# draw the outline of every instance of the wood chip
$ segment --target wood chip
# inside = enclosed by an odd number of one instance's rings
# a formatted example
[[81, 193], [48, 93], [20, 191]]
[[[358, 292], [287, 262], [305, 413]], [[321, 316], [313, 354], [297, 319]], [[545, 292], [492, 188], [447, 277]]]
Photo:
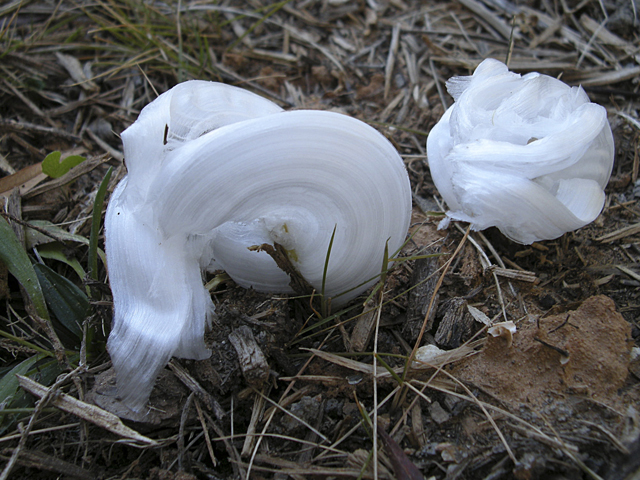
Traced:
[[59, 52], [54, 52], [58, 61], [67, 71], [72, 79], [82, 88], [87, 91], [94, 91], [99, 89], [98, 85], [92, 80], [87, 77], [79, 60], [71, 55], [64, 54]]
[[[416, 260], [411, 279], [411, 285], [416, 285], [409, 293], [407, 306], [406, 321], [402, 328], [402, 336], [410, 343], [414, 343], [418, 337], [424, 322], [426, 322], [425, 330], [430, 331], [433, 325], [437, 308], [432, 308], [429, 315], [429, 318], [425, 318], [431, 298], [434, 294], [436, 285], [439, 277], [435, 273], [438, 269], [442, 257], [431, 257]], [[426, 250], [423, 254], [431, 254], [440, 253], [441, 249], [439, 244]], [[436, 297], [434, 301], [434, 305], [438, 306], [438, 293], [435, 293]]]
[[477, 328], [476, 321], [467, 308], [467, 301], [459, 296], [445, 301], [439, 310], [443, 312], [443, 317], [434, 336], [437, 345], [447, 349], [452, 349], [461, 346], [466, 340], [470, 339]]
[[356, 321], [350, 337], [349, 343], [353, 352], [363, 352], [369, 344], [372, 337], [375, 325], [375, 321], [379, 314], [379, 307], [376, 301], [377, 295], [365, 303], [364, 308], [364, 312]]
[[265, 356], [260, 347], [257, 343], [250, 328], [246, 325], [238, 328], [229, 335], [229, 340], [237, 352], [241, 370], [248, 384], [256, 388], [261, 388], [268, 378], [269, 374], [269, 366]]

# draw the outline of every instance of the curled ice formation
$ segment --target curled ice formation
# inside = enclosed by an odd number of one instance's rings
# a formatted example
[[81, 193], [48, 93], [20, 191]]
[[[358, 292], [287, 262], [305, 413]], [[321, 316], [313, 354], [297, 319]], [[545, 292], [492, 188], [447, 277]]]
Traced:
[[390, 253], [402, 246], [409, 224], [411, 208], [410, 184], [403, 162], [394, 148], [381, 134], [361, 121], [336, 113], [303, 110], [286, 112], [268, 100], [241, 89], [213, 82], [189, 81], [172, 88], [143, 109], [137, 121], [122, 134], [128, 174], [111, 196], [106, 217], [106, 246], [110, 280], [114, 301], [114, 321], [107, 346], [117, 375], [118, 394], [134, 411], [144, 408], [157, 375], [172, 356], [202, 360], [210, 354], [203, 341], [204, 328], [214, 308], [202, 281], [201, 270], [224, 269], [238, 284], [264, 291], [290, 293], [289, 278], [266, 253], [248, 250], [255, 245], [280, 243], [290, 254], [291, 261], [310, 284], [320, 291], [328, 246], [335, 226], [335, 235], [327, 271], [325, 295], [331, 297], [358, 286], [340, 299], [345, 302], [367, 289], [378, 275], [387, 240]]

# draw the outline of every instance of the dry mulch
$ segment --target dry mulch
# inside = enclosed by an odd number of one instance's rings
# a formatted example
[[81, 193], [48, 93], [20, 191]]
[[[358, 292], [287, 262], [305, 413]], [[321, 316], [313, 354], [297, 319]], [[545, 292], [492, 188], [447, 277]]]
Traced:
[[[11, 399], [2, 399], [0, 455], [4, 460], [4, 478], [134, 478], [154, 480], [209, 478], [432, 478], [437, 479], [636, 478], [640, 473], [640, 359], [630, 360], [632, 347], [640, 345], [638, 178], [640, 45], [638, 5], [634, 0], [565, 2], [346, 0], [136, 2], [132, 0], [15, 1], [0, 6], [0, 190], [15, 231], [24, 233], [24, 222], [49, 220], [73, 234], [89, 238], [94, 197], [108, 167], [113, 167], [109, 192], [125, 172], [118, 133], [132, 123], [143, 106], [180, 81], [194, 78], [220, 81], [247, 88], [287, 108], [337, 110], [370, 123], [388, 137], [405, 159], [415, 196], [413, 238], [404, 255], [445, 254], [399, 264], [388, 276], [376, 339], [372, 341], [371, 303], [321, 323], [306, 303], [244, 290], [223, 278], [213, 295], [219, 318], [207, 338], [214, 354], [203, 362], [173, 360], [152, 395], [153, 415], [134, 419], [113, 398], [113, 377], [100, 335], [109, 329], [111, 299], [103, 269], [96, 280], [82, 279], [43, 248], [39, 259], [92, 294], [87, 326], [98, 329], [85, 364], [82, 352], [57, 350], [49, 333], [26, 312], [18, 284], [0, 267], [0, 295], [6, 306], [0, 318], [0, 340], [3, 374], [35, 354], [34, 344], [65, 357], [46, 383], [55, 387], [37, 407], [26, 397], [23, 410], [7, 412]], [[513, 244], [495, 230], [464, 235], [464, 228], [437, 231], [439, 202], [426, 165], [425, 136], [452, 102], [443, 84], [450, 76], [469, 73], [488, 56], [506, 61], [517, 72], [539, 71], [584, 87], [591, 99], [607, 108], [616, 144], [616, 159], [603, 213], [592, 225], [554, 240], [527, 246]], [[244, 337], [265, 353], [267, 382], [248, 377], [230, 338]], [[89, 158], [57, 181], [42, 174], [40, 161], [53, 150]], [[426, 364], [404, 365], [415, 345], [434, 343], [449, 352]], [[482, 319], [498, 322], [506, 318], [517, 323], [516, 334], [487, 335]], [[64, 241], [61, 254], [86, 266], [88, 249], [81, 243]], [[123, 417], [124, 424], [103, 414], [104, 409]], [[41, 382], [53, 367], [38, 367]]]

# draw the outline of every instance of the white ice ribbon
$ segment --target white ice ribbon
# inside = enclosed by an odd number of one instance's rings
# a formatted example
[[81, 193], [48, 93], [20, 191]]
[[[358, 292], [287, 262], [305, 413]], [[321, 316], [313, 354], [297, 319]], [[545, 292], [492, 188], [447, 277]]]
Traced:
[[142, 110], [138, 120], [122, 134], [128, 174], [111, 196], [106, 218], [106, 244], [110, 279], [114, 300], [114, 319], [108, 347], [117, 376], [118, 394], [136, 411], [145, 405], [158, 373], [172, 356], [201, 359], [210, 355], [203, 341], [205, 324], [214, 307], [202, 283], [201, 270], [222, 268], [240, 285], [263, 291], [290, 292], [289, 279], [266, 253], [251, 251], [247, 247], [276, 242], [284, 246], [298, 271], [320, 292], [327, 250], [335, 226], [335, 235], [326, 278], [325, 295], [334, 296], [358, 286], [339, 299], [346, 302], [368, 288], [379, 271], [387, 240], [390, 253], [402, 246], [410, 221], [411, 201], [409, 180], [401, 158], [386, 138], [364, 123], [337, 113], [310, 111], [283, 112], [278, 106], [247, 91], [216, 83], [193, 81], [177, 85]]
[[604, 205], [604, 189], [610, 176], [614, 157], [613, 137], [604, 108], [591, 102], [582, 88], [569, 86], [554, 78], [536, 72], [522, 76], [509, 71], [506, 66], [497, 60], [487, 59], [479, 65], [472, 76], [451, 78], [446, 85], [455, 101], [429, 135], [427, 142], [428, 162], [434, 182], [449, 208], [444, 226], [452, 219], [470, 222], [474, 231], [496, 226], [507, 236], [518, 243], [529, 244], [539, 240], [557, 238], [566, 232], [575, 230], [595, 220]]

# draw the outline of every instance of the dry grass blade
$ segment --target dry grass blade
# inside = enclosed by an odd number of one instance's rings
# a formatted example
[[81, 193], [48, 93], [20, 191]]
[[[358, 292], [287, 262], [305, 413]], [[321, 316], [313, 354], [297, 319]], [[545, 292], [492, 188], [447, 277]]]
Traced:
[[[207, 408], [215, 414], [218, 419], [220, 419], [225, 415], [221, 407], [211, 394], [204, 389], [182, 366], [173, 359], [168, 366], [184, 384], [188, 388], [197, 396], [199, 400], [203, 402]], [[196, 407], [200, 408], [198, 402]]]
[[[252, 410], [252, 414], [241, 453], [241, 456], [246, 456], [250, 454], [255, 455], [258, 446], [255, 441], [260, 442], [260, 437], [256, 435], [257, 427], [261, 420], [264, 412], [267, 397], [266, 397], [257, 393], [254, 396], [254, 400]], [[249, 472], [251, 467], [249, 466]]]
[[[269, 472], [290, 475], [295, 478], [309, 478], [314, 476], [318, 476], [322, 478], [329, 478], [333, 477], [342, 478], [353, 478], [374, 479], [373, 474], [362, 474], [361, 468], [345, 467], [325, 467], [300, 465], [296, 463], [282, 459], [260, 455], [256, 459], [267, 464], [273, 465], [274, 468], [258, 467], [253, 467], [258, 471]], [[381, 476], [378, 478], [392, 480], [392, 477], [388, 475]]]
[[[485, 7], [481, 2], [474, 0], [460, 0], [460, 3], [475, 13], [488, 23], [492, 27], [505, 39], [509, 39], [512, 34], [512, 28], [494, 13]], [[521, 38], [520, 32], [514, 32], [513, 35], [515, 39]]]
[[110, 156], [106, 154], [101, 155], [89, 158], [74, 168], [64, 175], [58, 178], [44, 184], [36, 187], [24, 193], [24, 199], [32, 198], [36, 196], [56, 189], [73, 181], [83, 175], [84, 175], [110, 160]]
[[640, 233], [640, 223], [635, 223], [637, 224], [629, 225], [617, 230], [606, 234], [596, 238], [595, 240], [600, 242], [607, 243], [611, 243], [629, 236], [635, 235]]
[[338, 355], [332, 353], [314, 349], [307, 349], [312, 353], [320, 358], [340, 366], [356, 371], [370, 375], [373, 375], [373, 367], [371, 364], [360, 362]]

